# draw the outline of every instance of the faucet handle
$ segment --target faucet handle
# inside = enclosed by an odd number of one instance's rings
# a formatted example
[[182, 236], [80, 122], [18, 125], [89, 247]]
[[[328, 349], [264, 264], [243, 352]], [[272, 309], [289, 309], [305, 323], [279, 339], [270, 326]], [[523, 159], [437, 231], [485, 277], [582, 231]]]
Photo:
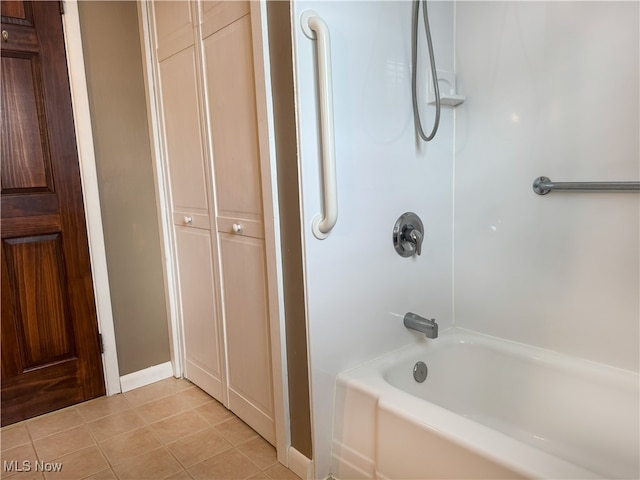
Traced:
[[412, 227], [409, 233], [407, 238], [410, 242], [414, 244], [416, 251], [416, 255], [421, 255], [423, 236], [421, 232], [417, 229]]
[[422, 222], [418, 216], [412, 212], [406, 212], [398, 218], [393, 229], [393, 244], [396, 251], [401, 257], [410, 257], [416, 255], [421, 255], [422, 249], [422, 245], [424, 238], [424, 227]]

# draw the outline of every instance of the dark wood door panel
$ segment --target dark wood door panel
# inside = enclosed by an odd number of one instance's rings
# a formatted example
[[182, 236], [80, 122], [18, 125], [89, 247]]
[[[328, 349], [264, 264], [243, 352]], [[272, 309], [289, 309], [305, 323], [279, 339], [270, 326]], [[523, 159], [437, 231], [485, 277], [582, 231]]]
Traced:
[[8, 396], [2, 401], [1, 419], [2, 425], [7, 425], [38, 415], [52, 411], [52, 404], [57, 409], [81, 402], [86, 399], [79, 373], [79, 363], [77, 359], [61, 362], [45, 369], [31, 371], [4, 383], [2, 387], [3, 396]]
[[[44, 104], [44, 95], [39, 57], [35, 54], [28, 55], [4, 54], [2, 60], [1, 99], [2, 103], [1, 146], [4, 158], [10, 161], [2, 161], [1, 176], [2, 193], [12, 193], [53, 192], [51, 173], [50, 153]], [[9, 116], [19, 116], [18, 121], [11, 121]]]
[[[44, 193], [40, 194], [20, 195], [2, 195], [2, 217], [3, 219], [33, 216], [54, 215], [60, 212], [58, 200], [58, 196], [51, 193]], [[1, 235], [6, 236], [4, 230]], [[15, 237], [20, 235], [11, 235]]]
[[10, 23], [33, 26], [33, 15], [31, 2], [8, 0], [3, 0], [0, 4], [0, 13], [2, 17], [2, 23]]
[[61, 228], [60, 215], [52, 215], [28, 216], [3, 219], [1, 223], [2, 238], [10, 238], [60, 232]]
[[5, 425], [101, 395], [105, 392], [81, 184], [61, 17], [58, 2], [2, 2], [2, 28], [9, 36], [1, 42], [2, 68], [2, 125], [0, 129], [2, 153], [1, 183], [2, 243], [2, 336], [1, 421]]
[[[19, 52], [32, 53], [37, 52], [38, 47], [37, 43], [38, 39], [34, 29], [26, 25], [8, 24], [2, 23], [2, 30], [6, 31], [8, 40], [11, 42], [11, 49], [15, 52]], [[6, 42], [4, 42], [3, 48], [6, 48]]]
[[8, 285], [1, 287], [10, 289], [13, 295], [14, 321], [17, 327], [18, 342], [22, 347], [22, 358], [23, 372], [76, 356], [73, 326], [71, 320], [67, 281], [61, 244], [61, 234], [53, 234], [19, 238], [7, 239], [2, 242], [8, 274]]

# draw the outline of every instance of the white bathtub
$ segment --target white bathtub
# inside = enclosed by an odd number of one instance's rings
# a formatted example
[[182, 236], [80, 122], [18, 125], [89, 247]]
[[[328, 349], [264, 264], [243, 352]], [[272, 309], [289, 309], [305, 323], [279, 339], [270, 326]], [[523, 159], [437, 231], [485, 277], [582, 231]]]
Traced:
[[[339, 479], [362, 478], [401, 479], [454, 478], [640, 478], [639, 413], [640, 406], [638, 374], [458, 329], [442, 332], [439, 339], [421, 341], [338, 376], [336, 393], [332, 459], [333, 475]], [[424, 384], [413, 380], [413, 366], [418, 360], [426, 363], [430, 372]]]

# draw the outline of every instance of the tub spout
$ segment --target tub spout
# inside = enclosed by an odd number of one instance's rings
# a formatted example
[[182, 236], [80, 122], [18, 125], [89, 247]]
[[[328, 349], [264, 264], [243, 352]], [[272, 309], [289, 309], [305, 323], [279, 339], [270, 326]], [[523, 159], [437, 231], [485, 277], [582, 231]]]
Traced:
[[409, 312], [405, 314], [403, 324], [404, 322], [405, 327], [421, 332], [425, 334], [427, 338], [437, 338], [438, 334], [438, 325], [434, 319], [430, 319], [424, 318], [414, 313]]

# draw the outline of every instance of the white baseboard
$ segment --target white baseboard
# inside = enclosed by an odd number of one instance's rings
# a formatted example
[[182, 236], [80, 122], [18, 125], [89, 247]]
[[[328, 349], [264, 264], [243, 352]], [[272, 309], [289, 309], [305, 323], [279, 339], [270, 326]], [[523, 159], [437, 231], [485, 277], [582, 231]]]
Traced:
[[165, 379], [173, 376], [173, 369], [170, 361], [165, 363], [146, 368], [120, 377], [120, 381], [122, 393]]
[[291, 446], [290, 446], [288, 450], [288, 468], [292, 471], [303, 480], [309, 480], [313, 478], [312, 465], [311, 460]]

